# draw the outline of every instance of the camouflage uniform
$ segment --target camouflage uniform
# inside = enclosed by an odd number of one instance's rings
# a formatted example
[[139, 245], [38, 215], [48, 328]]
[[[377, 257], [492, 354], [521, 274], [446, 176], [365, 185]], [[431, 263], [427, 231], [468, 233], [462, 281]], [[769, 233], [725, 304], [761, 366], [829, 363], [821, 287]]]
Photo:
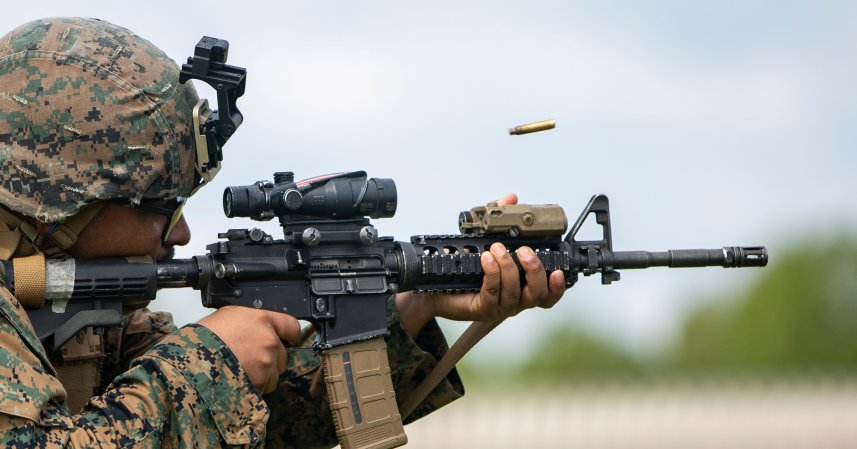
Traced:
[[[91, 19], [46, 19], [26, 24], [0, 39], [0, 164], [3, 173], [0, 203], [15, 212], [47, 222], [72, 216], [93, 202], [119, 198], [134, 204], [145, 198], [172, 198], [189, 195], [199, 182], [194, 170], [194, 151], [190, 120], [197, 97], [192, 87], [178, 83], [177, 66], [157, 48], [123, 28]], [[10, 448], [52, 447], [211, 447], [233, 445], [280, 447], [331, 447], [336, 440], [316, 355], [312, 351], [292, 350], [278, 390], [262, 399], [231, 352], [216, 335], [198, 324], [176, 329], [168, 315], [139, 310], [127, 315], [122, 329], [109, 330], [100, 349], [109, 356], [99, 365], [106, 379], [114, 379], [75, 416], [65, 404], [66, 391], [57, 377], [57, 361], [44, 351], [20, 302], [0, 285], [0, 445]], [[429, 323], [414, 341], [402, 330], [392, 299], [389, 303], [389, 356], [398, 398], [405, 398], [447, 348], [436, 322]], [[419, 418], [461, 395], [464, 390], [455, 372], [412, 415]], [[11, 258], [32, 253], [35, 247], [23, 237], [26, 230], [0, 225], [0, 241], [11, 242]]]
[[262, 445], [268, 410], [232, 354], [213, 333], [198, 325], [190, 326], [170, 335], [133, 362], [131, 369], [117, 377], [106, 392], [92, 399], [82, 413], [73, 416], [64, 404], [65, 391], [31, 327], [23, 309], [4, 288], [0, 293], [0, 312], [4, 316], [0, 323], [0, 385], [2, 389], [0, 400], [0, 442], [5, 448], [123, 447], [213, 447], [237, 444]]
[[[262, 398], [231, 353], [216, 335], [199, 325], [188, 325], [177, 331], [166, 314], [138, 311], [127, 318], [119, 344], [123, 356], [119, 365], [130, 363], [130, 369], [119, 374], [101, 395], [94, 397], [80, 414], [72, 415], [64, 404], [65, 392], [29, 322], [23, 309], [7, 290], [0, 289], [0, 441], [7, 448], [118, 447], [213, 447], [227, 445], [249, 445], [253, 447], [288, 448], [333, 447], [337, 442], [317, 356], [312, 351], [292, 350], [278, 389]], [[414, 342], [401, 328], [395, 308], [390, 300], [388, 351], [397, 398], [406, 398], [446, 350], [446, 344], [436, 322], [429, 322]], [[463, 394], [463, 386], [454, 371], [414, 413], [410, 421], [422, 417]], [[160, 341], [139, 357], [132, 358], [138, 350], [161, 337]]]

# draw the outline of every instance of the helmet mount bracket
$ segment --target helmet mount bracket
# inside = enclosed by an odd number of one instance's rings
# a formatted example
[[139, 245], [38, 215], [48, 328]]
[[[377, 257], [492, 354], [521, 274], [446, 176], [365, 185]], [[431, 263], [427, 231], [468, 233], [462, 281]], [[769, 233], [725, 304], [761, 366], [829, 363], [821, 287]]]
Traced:
[[195, 47], [194, 56], [187, 58], [187, 63], [182, 65], [179, 80], [182, 84], [191, 79], [197, 79], [211, 86], [216, 91], [218, 109], [213, 111], [209, 108], [207, 100], [201, 100], [194, 109], [193, 114], [197, 151], [197, 169], [202, 179], [201, 185], [210, 181], [219, 170], [222, 159], [222, 147], [243, 122], [243, 116], [236, 106], [236, 100], [244, 94], [246, 79], [246, 69], [225, 64], [228, 54], [229, 43], [225, 40], [212, 37], [204, 36]]

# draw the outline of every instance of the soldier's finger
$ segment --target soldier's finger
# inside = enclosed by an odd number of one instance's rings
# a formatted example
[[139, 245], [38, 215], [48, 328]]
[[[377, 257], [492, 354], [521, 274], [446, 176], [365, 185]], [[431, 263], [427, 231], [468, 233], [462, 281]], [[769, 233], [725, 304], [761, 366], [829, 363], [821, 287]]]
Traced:
[[301, 342], [301, 330], [299, 322], [296, 319], [289, 315], [281, 313], [271, 312], [267, 317], [269, 322], [280, 340], [285, 342], [292, 346], [298, 346]]
[[551, 273], [548, 279], [549, 290], [548, 297], [538, 306], [544, 308], [549, 308], [554, 306], [561, 298], [566, 291], [564, 274], [561, 270], [556, 270]]
[[471, 302], [470, 311], [475, 315], [474, 319], [489, 320], [496, 317], [496, 312], [499, 308], [501, 285], [501, 279], [500, 268], [495, 259], [494, 255], [488, 251], [481, 254], [481, 264], [484, 275], [483, 282], [477, 301]]
[[266, 381], [264, 385], [260, 388], [260, 392], [264, 394], [269, 393], [275, 391], [279, 383], [279, 376], [282, 371], [277, 371], [278, 366], [272, 365], [267, 373]]
[[518, 200], [518, 196], [514, 193], [510, 193], [505, 195], [496, 201], [499, 205], [512, 205], [517, 204]]
[[275, 391], [279, 383], [279, 375], [285, 371], [287, 363], [287, 351], [283, 343], [286, 338], [294, 339], [291, 321], [297, 324], [299, 334], [299, 325], [295, 319], [287, 315], [271, 312], [267, 317], [266, 326], [270, 327], [271, 336], [277, 343], [269, 347], [268, 357], [273, 358], [273, 363], [266, 364], [266, 382], [262, 389], [262, 393], [269, 393]]
[[516, 252], [521, 266], [524, 270], [525, 274], [526, 283], [522, 290], [521, 296], [521, 300], [518, 306], [518, 312], [525, 309], [540, 306], [549, 298], [549, 292], [548, 277], [541, 262], [533, 251], [527, 247], [521, 247]]
[[499, 302], [499, 314], [504, 317], [512, 315], [516, 310], [521, 298], [521, 289], [519, 272], [514, 260], [504, 245], [498, 242], [491, 245], [491, 251], [500, 269], [501, 286]]

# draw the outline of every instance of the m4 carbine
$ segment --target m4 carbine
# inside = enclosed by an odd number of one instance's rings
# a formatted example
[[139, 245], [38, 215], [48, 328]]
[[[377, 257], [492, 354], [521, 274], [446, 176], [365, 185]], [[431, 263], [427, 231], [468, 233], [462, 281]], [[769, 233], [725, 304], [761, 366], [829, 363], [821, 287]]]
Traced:
[[[636, 269], [656, 266], [679, 267], [763, 267], [768, 261], [765, 247], [730, 247], [657, 252], [613, 250], [607, 196], [594, 195], [566, 236], [567, 218], [558, 205], [487, 205], [462, 212], [459, 218], [460, 235], [415, 235], [408, 243], [380, 236], [368, 218], [393, 217], [398, 200], [392, 179], [369, 178], [361, 171], [320, 176], [295, 183], [292, 172], [275, 173], [274, 180], [225, 189], [223, 207], [227, 217], [249, 217], [255, 220], [279, 219], [284, 235], [279, 240], [259, 229], [232, 229], [219, 235], [220, 240], [207, 246], [208, 254], [185, 259], [160, 262], [139, 259], [47, 260], [45, 296], [50, 304], [29, 313], [40, 338], [57, 348], [85, 327], [102, 327], [121, 323], [122, 301], [154, 299], [159, 288], [191, 287], [200, 291], [205, 307], [236, 305], [285, 313], [313, 324], [318, 335], [314, 347], [322, 356], [329, 399], [339, 440], [345, 449], [397, 447], [407, 442], [392, 385], [386, 350], [386, 307], [389, 295], [401, 291], [458, 293], [479, 291], [482, 283], [480, 256], [495, 242], [502, 242], [514, 256], [519, 247], [530, 246], [547, 271], [563, 270], [568, 288], [574, 285], [580, 275], [600, 274], [603, 285], [620, 280], [618, 269]], [[603, 230], [599, 240], [577, 241], [576, 234], [591, 214]], [[4, 262], [4, 280], [14, 290], [14, 265]]]

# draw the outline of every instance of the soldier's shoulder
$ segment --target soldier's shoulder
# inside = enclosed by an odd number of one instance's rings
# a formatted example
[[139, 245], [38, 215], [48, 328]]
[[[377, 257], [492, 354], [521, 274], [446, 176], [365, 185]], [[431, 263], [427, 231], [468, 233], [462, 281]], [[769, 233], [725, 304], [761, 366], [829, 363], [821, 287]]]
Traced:
[[15, 296], [7, 289], [5, 284], [0, 281], [0, 312], [10, 320], [14, 320], [14, 317], [22, 317], [26, 316], [26, 312], [24, 308]]

